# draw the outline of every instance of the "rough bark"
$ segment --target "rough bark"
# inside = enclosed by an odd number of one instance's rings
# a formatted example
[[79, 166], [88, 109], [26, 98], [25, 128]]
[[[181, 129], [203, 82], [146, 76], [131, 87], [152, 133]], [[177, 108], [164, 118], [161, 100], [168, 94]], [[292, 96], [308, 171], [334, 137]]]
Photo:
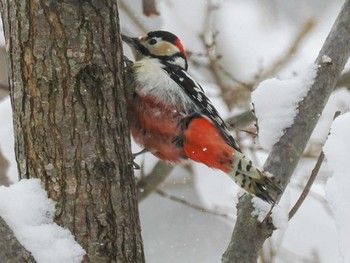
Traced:
[[[350, 1], [347, 0], [337, 18], [315, 62], [319, 66], [317, 72], [317, 76], [306, 97], [299, 104], [298, 108], [299, 110], [292, 126], [286, 129], [284, 134], [274, 146], [264, 166], [264, 170], [274, 174], [281, 183], [282, 187], [286, 187], [305, 147], [329, 97], [335, 86], [338, 78], [344, 67], [350, 55]], [[227, 263], [237, 262], [241, 263], [257, 261], [258, 254], [264, 242], [272, 233], [274, 228], [270, 222], [260, 223], [251, 214], [253, 207], [250, 201], [251, 197], [243, 196], [238, 205], [238, 215], [236, 223], [229, 246], [223, 256], [222, 262]], [[329, 63], [323, 63], [322, 58], [325, 54], [333, 60]]]
[[126, 100], [122, 85], [122, 56], [116, 0], [55, 1], [33, 0], [4, 0], [0, 2], [9, 57], [11, 97], [14, 117], [15, 149], [20, 178], [40, 178], [50, 197], [57, 202], [55, 221], [61, 225], [70, 229], [87, 253], [85, 262], [144, 262], [144, 258], [131, 160], [129, 130], [126, 115]]
[[0, 217], [0, 252], [0, 256], [1, 262], [20, 262], [31, 263], [31, 262], [35, 263], [35, 261], [30, 252], [26, 251], [25, 249], [18, 241], [15, 237], [12, 231], [3, 219]]

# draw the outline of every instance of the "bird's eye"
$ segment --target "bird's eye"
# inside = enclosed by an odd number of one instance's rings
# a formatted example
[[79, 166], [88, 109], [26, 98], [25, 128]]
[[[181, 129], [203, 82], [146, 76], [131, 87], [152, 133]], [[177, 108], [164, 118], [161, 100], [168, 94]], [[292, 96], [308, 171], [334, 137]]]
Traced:
[[151, 39], [147, 42], [151, 45], [155, 45], [157, 42], [157, 40], [153, 38]]

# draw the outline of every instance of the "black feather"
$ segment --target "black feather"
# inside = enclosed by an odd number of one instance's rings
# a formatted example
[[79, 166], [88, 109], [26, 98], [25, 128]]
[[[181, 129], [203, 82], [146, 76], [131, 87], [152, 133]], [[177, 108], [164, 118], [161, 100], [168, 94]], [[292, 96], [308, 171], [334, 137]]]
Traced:
[[198, 82], [195, 81], [185, 70], [178, 66], [172, 64], [166, 63], [164, 69], [169, 75], [184, 91], [194, 103], [197, 107], [200, 114], [206, 117], [212, 121], [216, 126], [219, 130], [227, 143], [235, 149], [241, 152], [239, 147], [232, 136], [229, 132], [227, 127], [225, 123], [211, 102], [205, 94], [203, 89]]

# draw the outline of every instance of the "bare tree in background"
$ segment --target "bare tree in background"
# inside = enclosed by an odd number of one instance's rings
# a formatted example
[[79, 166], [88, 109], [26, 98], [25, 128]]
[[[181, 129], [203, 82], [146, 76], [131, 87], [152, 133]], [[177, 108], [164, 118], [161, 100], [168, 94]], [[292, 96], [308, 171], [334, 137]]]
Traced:
[[67, 228], [74, 234], [77, 241], [88, 252], [83, 262], [144, 262], [144, 259], [130, 149], [129, 128], [126, 119], [126, 102], [122, 84], [122, 51], [119, 36], [119, 26], [117, 4], [114, 0], [98, 1], [91, 0], [83, 1], [32, 1], [28, 0], [18, 1], [2, 0], [0, 6], [4, 26], [10, 72], [11, 99], [13, 108], [15, 139], [15, 149], [20, 178], [40, 178], [50, 198], [57, 202], [55, 220], [59, 224]]

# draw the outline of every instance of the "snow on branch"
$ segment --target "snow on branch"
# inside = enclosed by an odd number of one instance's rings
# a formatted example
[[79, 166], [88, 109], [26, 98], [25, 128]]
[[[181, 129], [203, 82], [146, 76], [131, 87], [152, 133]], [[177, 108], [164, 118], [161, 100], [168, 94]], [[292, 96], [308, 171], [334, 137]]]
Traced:
[[287, 79], [279, 79], [275, 78], [266, 80], [260, 83], [256, 90], [252, 94], [252, 98], [259, 127], [259, 140], [260, 144], [264, 149], [271, 150], [273, 146], [283, 134], [286, 128], [291, 126], [298, 111], [298, 104], [306, 95], [309, 89], [313, 83], [316, 76], [317, 69], [317, 65], [313, 64], [302, 70], [297, 75]]
[[[264, 170], [272, 174], [280, 181], [282, 188], [286, 187], [316, 124], [330, 95], [333, 90], [340, 75], [350, 55], [350, 14], [350, 0], [346, 0], [315, 62], [318, 66], [317, 71], [317, 75], [305, 98], [298, 105], [298, 112], [292, 125], [285, 129], [285, 133], [281, 137], [277, 143], [275, 143], [264, 166]], [[271, 236], [275, 228], [269, 219], [260, 224], [256, 217], [252, 217], [251, 214], [254, 209], [250, 196], [246, 195], [239, 199], [237, 220], [230, 243], [221, 261], [225, 263], [232, 262], [256, 262], [261, 248], [266, 239]]]
[[2, 217], [13, 231], [17, 239], [27, 250], [31, 252], [37, 263], [53, 262], [60, 263], [66, 262], [75, 263], [81, 262], [85, 252], [75, 240], [73, 236], [68, 229], [64, 229], [53, 222], [53, 218], [55, 213], [55, 204], [52, 200], [47, 198], [47, 194], [42, 188], [38, 179], [32, 179], [26, 180], [24, 179], [8, 187], [0, 186], [0, 200], [7, 200], [0, 203], [0, 217]]

